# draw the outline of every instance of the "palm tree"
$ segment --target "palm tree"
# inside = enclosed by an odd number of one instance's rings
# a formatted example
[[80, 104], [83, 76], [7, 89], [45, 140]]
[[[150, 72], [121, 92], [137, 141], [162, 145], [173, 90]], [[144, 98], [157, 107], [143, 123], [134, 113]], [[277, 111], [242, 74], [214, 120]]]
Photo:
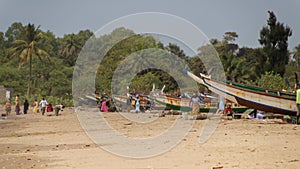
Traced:
[[[75, 64], [75, 62], [82, 47], [82, 46], [76, 38], [75, 34], [71, 34], [64, 38], [66, 40], [63, 44], [61, 51], [61, 55], [67, 58], [68, 58], [66, 61], [70, 66], [74, 66]], [[72, 57], [70, 58], [67, 57]]]
[[39, 58], [41, 61], [41, 56], [49, 58], [49, 54], [43, 49], [43, 46], [40, 42], [41, 39], [44, 38], [42, 33], [39, 28], [40, 28], [40, 26], [36, 27], [32, 24], [29, 23], [25, 28], [23, 34], [22, 38], [18, 39], [13, 42], [13, 52], [12, 56], [16, 56], [20, 57], [19, 68], [23, 66], [23, 64], [29, 61], [29, 73], [27, 93], [27, 97], [31, 96], [30, 95], [30, 88], [32, 73], [32, 57], [35, 56]]

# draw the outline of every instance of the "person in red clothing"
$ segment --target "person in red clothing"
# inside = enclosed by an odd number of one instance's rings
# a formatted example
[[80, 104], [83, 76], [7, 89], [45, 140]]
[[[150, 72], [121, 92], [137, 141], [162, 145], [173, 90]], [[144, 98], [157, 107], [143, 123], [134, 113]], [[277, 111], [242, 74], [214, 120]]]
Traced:
[[48, 104], [46, 107], [46, 111], [48, 112], [52, 112], [53, 110], [52, 104]]
[[228, 104], [225, 110], [226, 115], [228, 116], [232, 116], [233, 115], [233, 111], [230, 104]]

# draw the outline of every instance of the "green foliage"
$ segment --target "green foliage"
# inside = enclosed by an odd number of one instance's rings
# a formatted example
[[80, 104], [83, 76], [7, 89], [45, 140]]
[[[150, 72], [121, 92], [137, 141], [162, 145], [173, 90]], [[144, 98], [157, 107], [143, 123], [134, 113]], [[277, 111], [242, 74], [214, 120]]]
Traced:
[[[178, 45], [170, 43], [166, 45], [158, 41], [153, 36], [136, 34], [131, 30], [121, 27], [108, 34], [96, 38], [90, 30], [83, 30], [76, 33], [66, 34], [62, 37], [57, 37], [50, 31], [45, 32], [32, 24], [24, 25], [18, 22], [12, 24], [5, 33], [0, 31], [0, 85], [14, 88], [15, 94], [19, 94], [23, 100], [27, 97], [32, 104], [34, 97], [40, 100], [42, 96], [46, 96], [48, 102], [55, 104], [63, 103], [72, 106], [72, 76], [82, 75], [82, 71], [73, 68], [80, 51], [86, 50], [91, 52], [82, 53], [83, 59], [82, 68], [86, 69], [88, 73], [96, 71], [95, 87], [98, 92], [110, 93], [112, 80], [117, 70], [121, 69], [125, 71], [122, 81], [118, 82], [121, 86], [117, 91], [124, 91], [128, 83], [138, 92], [150, 92], [153, 82], [158, 89], [166, 85], [165, 91], [170, 93], [178, 90], [180, 85], [184, 85], [187, 80], [177, 72], [172, 78], [171, 74], [176, 69], [190, 68], [195, 75], [202, 73], [210, 74], [214, 77], [222, 77], [222, 72], [225, 71], [225, 79], [240, 83], [252, 84], [271, 89], [280, 89], [286, 86], [283, 79], [288, 78], [292, 86], [295, 82], [294, 72], [299, 74], [300, 56], [300, 45], [295, 48], [287, 66], [288, 58], [287, 40], [291, 33], [291, 29], [276, 20], [274, 13], [270, 11], [268, 23], [260, 32], [260, 42], [263, 48], [255, 48], [239, 47], [235, 41], [238, 37], [237, 32], [225, 32], [222, 40], [211, 39], [211, 45], [206, 45], [199, 47], [197, 56], [187, 56]], [[89, 86], [85, 85], [92, 79], [87, 78], [74, 85], [78, 87], [80, 93], [87, 93]], [[97, 70], [93, 70], [93, 64], [83, 56], [92, 56], [96, 59], [103, 55], [102, 62], [98, 65]], [[26, 89], [30, 85], [30, 97], [26, 96]], [[154, 69], [155, 65], [167, 69], [163, 70]], [[202, 92], [206, 90], [203, 86], [198, 86]], [[129, 72], [137, 72], [131, 77]], [[219, 57], [222, 63], [218, 61]]]
[[131, 88], [135, 90], [136, 92], [140, 93], [147, 93], [152, 90], [152, 84], [154, 84], [159, 88], [161, 88], [163, 85], [161, 80], [151, 72], [149, 72], [145, 74], [140, 76], [135, 76], [131, 83]]
[[21, 39], [24, 34], [23, 35], [25, 27], [20, 22], [16, 22], [12, 24], [5, 33], [5, 37], [7, 40], [7, 47], [9, 47], [13, 41], [18, 40], [16, 39]]
[[288, 38], [292, 35], [292, 31], [288, 26], [284, 26], [284, 24], [277, 21], [275, 14], [271, 11], [268, 11], [269, 15], [268, 24], [268, 26], [264, 26], [260, 32], [260, 37], [259, 41], [263, 48], [264, 53], [267, 59], [266, 65], [264, 70], [267, 71], [274, 71], [275, 73], [279, 73], [282, 77], [285, 71], [285, 66], [288, 62], [289, 58], [288, 45]]
[[22, 67], [25, 62], [29, 61], [29, 74], [27, 88], [27, 96], [29, 97], [31, 93], [30, 92], [30, 88], [32, 72], [32, 57], [35, 56], [39, 57], [41, 60], [41, 57], [49, 57], [49, 54], [44, 50], [45, 46], [44, 44], [40, 42], [43, 37], [43, 33], [39, 30], [39, 25], [37, 28], [32, 24], [29, 23], [25, 28], [23, 31], [21, 31], [22, 34], [20, 38], [13, 41], [13, 47], [12, 52], [13, 50], [12, 56], [15, 57], [20, 57], [20, 60], [19, 67]]
[[62, 104], [66, 106], [73, 106], [73, 102], [72, 98], [54, 97], [56, 96], [50, 96], [46, 97], [46, 99], [48, 103], [53, 105]]
[[[102, 38], [105, 38], [110, 39], [113, 41], [120, 41], [110, 49], [104, 57], [100, 65], [99, 66], [97, 73], [96, 81], [97, 91], [103, 92], [110, 93], [111, 89], [111, 81], [114, 73], [120, 63], [126, 58], [133, 53], [137, 51], [141, 51], [145, 49], [151, 48], [155, 48], [156, 47], [156, 43], [153, 37], [147, 36], [146, 37], [139, 35], [135, 35], [131, 36], [132, 32], [132, 31], [121, 28], [121, 30], [120, 28], [121, 33], [117, 33], [116, 29], [108, 38], [106, 36]], [[137, 69], [134, 66], [136, 61], [132, 60], [129, 64], [131, 65], [133, 70]], [[124, 89], [125, 87], [128, 82], [124, 82]], [[114, 36], [119, 36], [121, 35], [126, 37], [116, 37]], [[110, 43], [108, 42], [104, 42], [108, 44]]]
[[292, 51], [292, 56], [289, 61], [289, 65], [299, 68], [297, 67], [300, 67], [300, 43], [299, 45], [295, 47], [293, 53]]
[[284, 85], [284, 79], [278, 74], [273, 73], [275, 72], [265, 72], [265, 74], [263, 74], [258, 80], [257, 78], [256, 84], [260, 87], [267, 89], [279, 90], [280, 92], [283, 89]]
[[22, 93], [22, 94], [26, 92], [27, 76], [25, 72], [23, 71], [18, 70], [18, 68], [9, 66], [10, 65], [1, 65], [0, 68], [0, 79], [1, 85], [2, 85], [13, 88], [15, 91], [15, 93]]
[[295, 74], [296, 72], [299, 77], [300, 73], [300, 67], [291, 65], [286, 65], [285, 71], [286, 69], [284, 77], [288, 79], [288, 81], [290, 84], [290, 86], [287, 86], [289, 85], [285, 83], [285, 87], [283, 88], [291, 90], [294, 88], [296, 81], [295, 76]]
[[227, 44], [229, 42], [233, 42], [237, 39], [235, 38], [238, 38], [238, 34], [235, 32], [225, 32], [224, 37], [223, 35], [224, 40]]

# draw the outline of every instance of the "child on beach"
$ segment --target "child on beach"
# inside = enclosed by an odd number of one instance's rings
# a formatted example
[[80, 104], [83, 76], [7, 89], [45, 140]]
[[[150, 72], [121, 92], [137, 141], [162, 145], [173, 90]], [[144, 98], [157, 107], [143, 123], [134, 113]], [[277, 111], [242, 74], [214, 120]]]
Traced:
[[6, 116], [8, 116], [11, 112], [11, 105], [10, 101], [7, 101], [5, 105]]

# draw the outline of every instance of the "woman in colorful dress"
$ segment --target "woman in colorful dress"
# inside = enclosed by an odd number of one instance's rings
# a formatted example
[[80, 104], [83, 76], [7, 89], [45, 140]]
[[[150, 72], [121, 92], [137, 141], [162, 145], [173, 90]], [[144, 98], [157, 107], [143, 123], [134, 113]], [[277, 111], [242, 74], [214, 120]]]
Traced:
[[106, 100], [104, 97], [103, 100], [101, 104], [101, 109], [99, 109], [103, 112], [108, 112], [108, 109], [106, 104]]
[[20, 110], [19, 99], [19, 95], [16, 95], [15, 100], [15, 109], [16, 115], [20, 115], [21, 114]]
[[35, 113], [39, 113], [38, 104], [37, 99], [35, 99], [33, 103], [33, 112]]

